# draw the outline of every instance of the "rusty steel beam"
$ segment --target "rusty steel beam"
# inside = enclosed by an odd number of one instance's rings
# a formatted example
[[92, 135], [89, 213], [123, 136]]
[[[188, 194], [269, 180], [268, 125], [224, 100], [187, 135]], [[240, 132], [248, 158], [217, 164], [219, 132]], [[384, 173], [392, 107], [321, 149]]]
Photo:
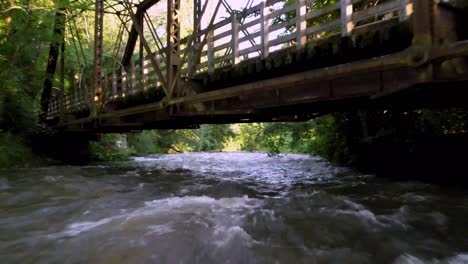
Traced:
[[[194, 13], [193, 14], [194, 29], [193, 30], [194, 33], [197, 33], [201, 31], [201, 26], [202, 8], [202, 0], [192, 0], [194, 1], [193, 8]], [[197, 36], [195, 42], [197, 43], [201, 41], [201, 40], [200, 36]]]
[[[132, 6], [127, 5], [128, 11], [131, 18], [133, 22], [133, 28], [131, 29], [135, 29], [141, 40], [141, 42], [144, 48], [148, 54], [152, 54], [151, 48], [150, 47], [146, 40], [136, 17], [136, 15], [133, 11], [131, 7]], [[150, 61], [155, 70], [160, 82], [166, 95], [168, 95], [168, 88], [167, 83], [157, 62], [154, 57], [155, 56], [149, 56]], [[130, 0], [124, 0], [128, 5], [129, 1]]]
[[[133, 25], [128, 37], [128, 38], [121, 64], [125, 67], [129, 66], [130, 65], [132, 56], [137, 42], [138, 36], [139, 35], [137, 30], [136, 29]], [[139, 19], [137, 24], [142, 25], [143, 23], [144, 13], [150, 8], [162, 0], [144, 0], [144, 1], [137, 5], [137, 10], [135, 16]]]
[[166, 69], [167, 77], [167, 81], [169, 89], [169, 94], [165, 94], [169, 97], [172, 97], [173, 89], [177, 84], [179, 77], [177, 76], [178, 70], [180, 66], [180, 59], [179, 55], [180, 47], [180, 16], [179, 18], [180, 10], [180, 0], [167, 0], [167, 50], [166, 59], [167, 71]]

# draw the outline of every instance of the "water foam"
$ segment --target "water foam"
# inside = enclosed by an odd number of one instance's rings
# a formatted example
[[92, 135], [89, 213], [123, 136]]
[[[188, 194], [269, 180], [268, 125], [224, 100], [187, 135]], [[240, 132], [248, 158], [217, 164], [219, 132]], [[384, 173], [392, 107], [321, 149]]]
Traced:
[[94, 222], [92, 221], [80, 222], [74, 223], [69, 225], [63, 233], [64, 236], [68, 236], [73, 237], [71, 236], [76, 236], [82, 233], [111, 222], [114, 218], [105, 218]]

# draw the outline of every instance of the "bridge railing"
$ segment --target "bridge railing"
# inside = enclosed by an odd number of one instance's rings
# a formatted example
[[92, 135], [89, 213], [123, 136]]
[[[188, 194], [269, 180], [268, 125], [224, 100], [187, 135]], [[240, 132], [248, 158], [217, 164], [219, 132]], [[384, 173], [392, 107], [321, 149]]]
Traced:
[[[196, 43], [190, 47], [189, 55], [190, 59], [185, 64], [181, 65], [183, 74], [188, 74], [193, 67], [196, 73], [205, 72], [212, 72], [218, 68], [236, 64], [255, 57], [267, 58], [271, 52], [293, 46], [302, 47], [309, 41], [321, 39], [338, 34], [349, 36], [355, 31], [361, 31], [370, 29], [390, 20], [406, 20], [412, 12], [413, 8], [410, 0], [382, 0], [371, 6], [369, 1], [363, 0], [342, 0], [335, 3], [319, 7], [316, 0], [298, 0], [293, 4], [283, 8], [279, 8], [284, 2], [280, 0], [269, 0], [218, 22], [211, 27], [203, 29], [196, 34], [197, 39], [207, 39], [206, 44]], [[136, 62], [136, 72], [141, 74], [146, 83], [143, 87], [158, 85], [158, 79], [147, 55], [142, 63], [144, 67], [142, 72], [139, 68], [140, 62]], [[165, 77], [165, 60], [161, 59], [166, 52], [162, 50], [152, 54], [161, 65], [161, 69]], [[183, 39], [180, 53], [181, 58], [186, 50], [187, 39]], [[194, 59], [197, 49], [201, 49], [200, 58]], [[120, 72], [115, 72], [118, 76], [123, 74]]]
[[[196, 43], [190, 47], [188, 61], [182, 65], [182, 75], [186, 77], [190, 73], [214, 72], [217, 68], [226, 67], [231, 67], [243, 61], [258, 57], [265, 59], [274, 51], [295, 46], [299, 48], [303, 47], [307, 42], [326, 38], [334, 35], [351, 36], [353, 32], [369, 30], [389, 21], [404, 21], [413, 13], [413, 5], [411, 0], [381, 0], [370, 6], [370, 0], [340, 0], [331, 4], [319, 6], [316, 0], [298, 0], [293, 4], [283, 7], [284, 1], [278, 0], [266, 0], [257, 5], [218, 22], [210, 27], [200, 30], [196, 35], [197, 39], [206, 39], [206, 43]], [[61, 112], [67, 112], [79, 110], [98, 101], [107, 102], [160, 86], [160, 81], [150, 60], [150, 55], [154, 58], [160, 68], [162, 75], [166, 77], [166, 67], [165, 63], [166, 51], [163, 49], [148, 55], [141, 60], [134, 61], [127, 70], [122, 68], [105, 76], [105, 93], [102, 99], [98, 99], [77, 94], [65, 96], [50, 103], [49, 116], [57, 116]], [[181, 41], [180, 58], [187, 51], [187, 38]], [[197, 52], [201, 56], [195, 59]]]

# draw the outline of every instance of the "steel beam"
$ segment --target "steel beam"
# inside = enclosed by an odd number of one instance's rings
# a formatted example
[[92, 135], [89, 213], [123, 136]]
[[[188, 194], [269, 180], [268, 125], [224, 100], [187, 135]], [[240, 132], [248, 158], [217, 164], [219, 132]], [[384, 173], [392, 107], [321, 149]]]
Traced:
[[180, 16], [179, 18], [180, 10], [180, 0], [167, 0], [167, 52], [166, 58], [167, 72], [167, 82], [169, 87], [172, 87], [168, 90], [171, 92], [166, 96], [172, 97], [173, 87], [176, 87], [179, 76], [177, 76], [179, 65], [180, 67], [180, 59], [179, 55], [180, 47]]
[[[127, 43], [124, 54], [122, 58], [122, 65], [125, 67], [129, 66], [131, 61], [132, 56], [137, 42], [138, 36], [138, 32], [134, 26], [132, 26], [130, 34], [129, 34]], [[143, 23], [143, 14], [150, 8], [157, 3], [161, 1], [159, 0], [144, 0], [144, 1], [137, 5], [136, 17], [139, 18], [141, 17], [141, 21], [138, 21], [138, 24], [142, 25]]]

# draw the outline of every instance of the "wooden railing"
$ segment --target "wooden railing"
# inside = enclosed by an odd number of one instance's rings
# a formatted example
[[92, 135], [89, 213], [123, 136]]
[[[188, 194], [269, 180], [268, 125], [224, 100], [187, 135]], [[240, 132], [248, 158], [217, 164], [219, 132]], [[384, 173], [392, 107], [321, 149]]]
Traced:
[[[243, 61], [258, 57], [265, 60], [272, 52], [294, 46], [301, 48], [309, 41], [326, 38], [330, 36], [340, 34], [344, 37], [349, 36], [355, 31], [364, 31], [391, 20], [406, 20], [413, 12], [413, 6], [410, 0], [383, 0], [372, 6], [366, 5], [369, 1], [363, 0], [338, 0], [334, 3], [320, 8], [316, 7], [316, 0], [297, 0], [294, 4], [280, 8], [284, 1], [278, 0], [267, 0], [251, 8], [234, 15], [198, 32], [197, 39], [207, 39], [206, 43], [196, 43], [190, 47], [188, 61], [182, 65], [182, 75], [186, 77], [190, 72], [199, 73], [207, 72], [212, 73], [216, 68], [233, 66]], [[106, 102], [131, 95], [138, 92], [158, 87], [160, 83], [155, 70], [150, 61], [150, 56], [154, 57], [165, 77], [166, 75], [165, 50], [160, 50], [147, 56], [143, 60], [133, 62], [128, 70], [122, 69], [109, 74], [105, 78], [105, 85], [104, 94], [89, 96], [84, 96], [85, 93], [61, 96], [50, 103], [48, 116], [59, 116], [61, 111], [70, 112], [91, 106], [97, 102]], [[187, 47], [187, 38], [182, 43], [180, 54], [181, 58]], [[194, 58], [198, 50], [201, 55], [199, 59]]]

